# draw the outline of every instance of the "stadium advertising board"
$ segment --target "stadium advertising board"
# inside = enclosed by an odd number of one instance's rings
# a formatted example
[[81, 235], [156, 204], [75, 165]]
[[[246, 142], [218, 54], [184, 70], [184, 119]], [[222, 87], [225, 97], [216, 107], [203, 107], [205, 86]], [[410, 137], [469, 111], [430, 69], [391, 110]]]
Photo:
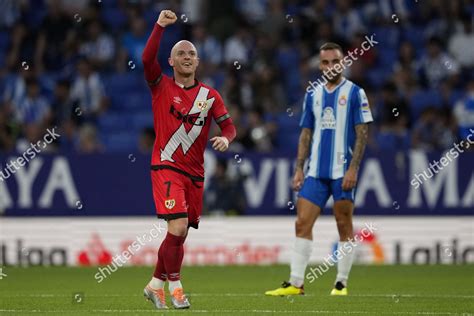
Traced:
[[[141, 217], [75, 218], [64, 217], [60, 218], [0, 218], [0, 266], [17, 265], [25, 266], [34, 265], [48, 265], [113, 266], [142, 265], [155, 265], [157, 250], [166, 233], [164, 222]], [[356, 248], [356, 262], [362, 264], [451, 264], [474, 263], [474, 249], [472, 224], [461, 217], [370, 217], [360, 216], [355, 221], [355, 234], [359, 236]], [[191, 230], [185, 245], [186, 256], [184, 258], [186, 265], [274, 264], [279, 263], [288, 263], [293, 245], [293, 219], [285, 216], [273, 217], [257, 217], [203, 218], [199, 230]], [[338, 238], [334, 220], [329, 217], [323, 217], [316, 223], [314, 233], [315, 239], [311, 263], [320, 262], [334, 251]]]
[[[149, 156], [135, 154], [129, 155], [104, 154], [100, 155], [41, 155], [30, 161], [28, 165], [11, 173], [9, 177], [0, 179], [0, 211], [7, 216], [95, 216], [118, 215], [154, 215], [154, 208], [151, 190]], [[473, 215], [474, 203], [474, 180], [472, 164], [474, 160], [474, 153], [464, 153], [430, 176], [430, 164], [442, 157], [442, 153], [434, 154], [412, 151], [406, 154], [399, 152], [368, 153], [360, 169], [356, 199], [356, 213], [360, 215]], [[242, 178], [242, 190], [246, 203], [245, 215], [290, 215], [296, 213], [293, 204], [295, 198], [290, 188], [294, 162], [294, 153], [263, 154], [223, 156], [229, 161], [229, 172]], [[212, 177], [218, 157], [213, 152], [206, 152], [206, 182]], [[0, 157], [3, 166], [15, 159], [14, 155]]]

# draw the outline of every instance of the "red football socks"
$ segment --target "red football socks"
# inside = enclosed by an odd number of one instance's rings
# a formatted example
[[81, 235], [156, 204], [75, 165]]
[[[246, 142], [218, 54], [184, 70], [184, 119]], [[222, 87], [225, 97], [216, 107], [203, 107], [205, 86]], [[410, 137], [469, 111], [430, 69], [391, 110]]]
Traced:
[[180, 280], [180, 272], [184, 254], [184, 245], [185, 237], [176, 236], [168, 232], [165, 238], [160, 247], [158, 254], [158, 259], [154, 274], [154, 277], [158, 278], [162, 280], [166, 280], [166, 276], [169, 281], [175, 281]]
[[162, 243], [159, 249], [158, 253], [158, 257], [155, 269], [153, 276], [163, 281], [167, 281], [167, 275], [164, 262], [164, 255], [165, 257], [164, 250], [166, 238]]

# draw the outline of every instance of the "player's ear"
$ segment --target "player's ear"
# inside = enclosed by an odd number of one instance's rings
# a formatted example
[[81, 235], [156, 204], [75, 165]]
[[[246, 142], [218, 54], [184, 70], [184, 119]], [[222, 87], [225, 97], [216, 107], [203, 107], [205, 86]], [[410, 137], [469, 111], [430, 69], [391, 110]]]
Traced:
[[198, 56], [196, 59], [196, 67], [199, 66], [199, 65], [200, 60]]
[[174, 66], [174, 62], [172, 58], [170, 57], [169, 56], [168, 61], [169, 64], [172, 68]]

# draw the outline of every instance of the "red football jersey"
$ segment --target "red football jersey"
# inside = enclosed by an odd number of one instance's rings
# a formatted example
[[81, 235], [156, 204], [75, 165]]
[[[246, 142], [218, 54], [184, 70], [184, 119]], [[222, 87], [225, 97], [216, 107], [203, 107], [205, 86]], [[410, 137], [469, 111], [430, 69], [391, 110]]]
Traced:
[[174, 81], [174, 79], [162, 74], [162, 78], [158, 84], [150, 86], [152, 94], [152, 104], [154, 124], [154, 128], [156, 135], [152, 156], [152, 166], [167, 165], [181, 170], [194, 176], [204, 177], [204, 151], [207, 144], [209, 131], [211, 124], [211, 118], [219, 122], [229, 117], [227, 110], [219, 93], [212, 88], [196, 80], [193, 86], [185, 88]]

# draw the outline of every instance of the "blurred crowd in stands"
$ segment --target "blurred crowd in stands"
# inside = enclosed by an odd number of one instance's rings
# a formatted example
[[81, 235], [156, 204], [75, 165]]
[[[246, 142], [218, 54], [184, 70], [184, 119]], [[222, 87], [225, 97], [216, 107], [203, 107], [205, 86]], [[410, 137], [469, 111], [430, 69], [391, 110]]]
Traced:
[[346, 52], [353, 50], [372, 34], [378, 43], [350, 66], [343, 74], [365, 89], [374, 115], [369, 146], [371, 150], [395, 149], [445, 150], [469, 134], [469, 128], [474, 128], [474, 2], [469, 0], [433, 1], [378, 0], [371, 1], [329, 0], [235, 0], [229, 1], [205, 0], [158, 1], [154, 0], [0, 0], [0, 152], [20, 151], [31, 142], [41, 138], [48, 127], [58, 126], [61, 136], [60, 141], [47, 150], [84, 153], [150, 151], [154, 140], [150, 107], [151, 101], [143, 76], [141, 61], [142, 50], [160, 11], [165, 8], [176, 11], [180, 20], [166, 30], [159, 54], [159, 61], [167, 75], [173, 74], [166, 61], [171, 48], [179, 39], [189, 39], [196, 45], [200, 59], [197, 78], [220, 91], [237, 127], [238, 136], [231, 148], [235, 151], [268, 152], [281, 149], [296, 149], [299, 131], [298, 126], [303, 96], [309, 84], [321, 76], [318, 70], [318, 49], [326, 40], [340, 43]]

